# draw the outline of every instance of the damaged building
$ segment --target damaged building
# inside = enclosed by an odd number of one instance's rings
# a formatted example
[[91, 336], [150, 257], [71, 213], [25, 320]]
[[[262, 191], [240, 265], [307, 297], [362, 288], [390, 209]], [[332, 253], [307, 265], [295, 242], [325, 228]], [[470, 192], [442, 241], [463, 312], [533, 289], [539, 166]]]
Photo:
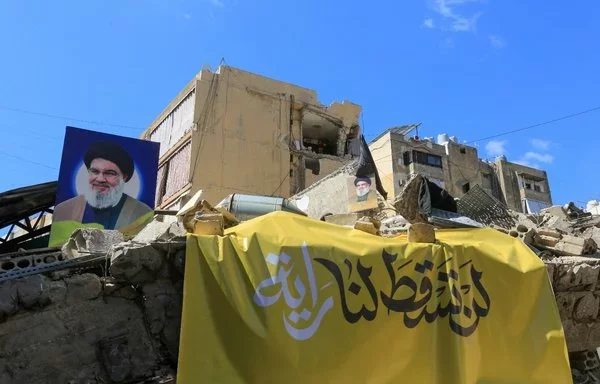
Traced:
[[315, 91], [295, 85], [271, 79], [227, 66], [222, 65], [215, 72], [205, 68], [195, 76], [145, 131], [141, 138], [161, 143], [156, 198], [156, 208], [176, 209], [182, 205], [182, 196], [190, 196], [201, 189], [208, 200], [217, 201], [224, 196], [237, 192], [288, 197], [310, 185], [347, 163], [356, 151], [356, 139], [360, 134], [359, 118], [361, 107], [347, 101], [324, 106], [319, 102]]
[[547, 175], [545, 171], [508, 161], [504, 155], [491, 162], [480, 159], [476, 147], [459, 143], [456, 137], [443, 134], [438, 135], [437, 142], [432, 138], [421, 138], [410, 134], [418, 128], [419, 123], [388, 129], [372, 140], [369, 146], [374, 158], [384, 186], [392, 199], [401, 192], [412, 175], [422, 174], [456, 197], [461, 197], [473, 187], [477, 185], [513, 210], [525, 213], [537, 213], [542, 209], [552, 205], [552, 199]]

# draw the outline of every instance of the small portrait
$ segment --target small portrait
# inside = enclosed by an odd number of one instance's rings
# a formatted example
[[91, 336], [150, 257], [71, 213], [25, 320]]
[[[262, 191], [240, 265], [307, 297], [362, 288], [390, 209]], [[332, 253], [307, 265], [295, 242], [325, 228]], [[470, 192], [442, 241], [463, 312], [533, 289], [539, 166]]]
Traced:
[[376, 208], [377, 206], [377, 199], [374, 178], [359, 176], [348, 178], [348, 196], [349, 212], [356, 212]]
[[127, 235], [134, 235], [153, 218], [158, 159], [158, 143], [67, 127], [62, 157], [56, 203], [54, 210], [50, 238], [50, 246], [62, 245], [76, 228], [90, 227], [104, 229], [118, 230]]

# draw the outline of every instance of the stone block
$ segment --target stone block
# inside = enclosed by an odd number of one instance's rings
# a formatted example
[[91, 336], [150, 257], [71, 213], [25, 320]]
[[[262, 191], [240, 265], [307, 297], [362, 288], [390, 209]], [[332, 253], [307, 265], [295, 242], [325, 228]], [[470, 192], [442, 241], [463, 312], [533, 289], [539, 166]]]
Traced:
[[599, 300], [592, 292], [587, 293], [576, 302], [575, 307], [573, 313], [573, 318], [578, 321], [585, 322], [592, 322], [597, 318], [599, 306]]
[[586, 290], [593, 291], [596, 286], [600, 270], [600, 265], [591, 265], [584, 262], [578, 262], [574, 259], [571, 263], [556, 264], [555, 278], [557, 291], [582, 290]]
[[67, 301], [71, 302], [78, 301], [92, 300], [98, 297], [102, 290], [102, 285], [100, 279], [97, 275], [89, 273], [85, 273], [80, 275], [75, 275], [65, 278], [65, 281], [67, 289]]
[[7, 319], [0, 328], [2, 347], [0, 358], [0, 378], [4, 379], [3, 368], [10, 367], [10, 379], [1, 384], [87, 383], [107, 383], [114, 382], [121, 377], [104, 360], [99, 352], [108, 341], [121, 336], [126, 342], [128, 353], [114, 353], [113, 368], [119, 365], [129, 365], [127, 381], [132, 383], [143, 382], [159, 367], [161, 357], [146, 329], [142, 311], [136, 303], [121, 298], [107, 297], [106, 300], [93, 300], [79, 301], [64, 305], [46, 307], [44, 311], [30, 311]]
[[155, 279], [155, 274], [161, 267], [163, 263], [163, 254], [149, 244], [123, 243], [112, 250], [110, 256], [111, 260], [110, 273], [115, 278], [120, 281], [127, 281], [134, 284], [151, 281]]
[[183, 225], [183, 223], [170, 221], [160, 221], [154, 220], [147, 225], [133, 238], [133, 242], [140, 243], [165, 242], [170, 241], [177, 237], [185, 237], [187, 233]]
[[577, 301], [587, 294], [586, 292], [556, 292], [555, 297], [560, 316], [562, 321], [573, 318], [574, 311]]
[[17, 312], [18, 308], [18, 295], [17, 288], [13, 281], [9, 280], [0, 283], [0, 321], [4, 318]]
[[373, 235], [377, 234], [377, 229], [374, 223], [370, 221], [366, 221], [360, 220], [354, 224], [354, 229], [356, 229]]
[[433, 226], [429, 224], [419, 223], [414, 223], [409, 227], [408, 234], [408, 242], [421, 243], [434, 243], [436, 239], [435, 236], [435, 230]]
[[203, 235], [218, 235], [222, 236], [224, 232], [224, 217], [220, 214], [202, 214], [197, 216], [194, 225], [194, 234]]
[[47, 294], [49, 299], [51, 303], [58, 303], [62, 302], [66, 300], [67, 292], [67, 288], [66, 283], [62, 280], [55, 281], [47, 281]]
[[558, 205], [556, 205], [540, 210], [540, 214], [543, 215], [554, 216], [567, 219], [567, 217], [566, 213], [562, 206]]
[[89, 256], [90, 254], [97, 253], [104, 254], [108, 253], [112, 246], [124, 241], [124, 237], [122, 233], [116, 230], [104, 230], [93, 228], [79, 228], [73, 232], [67, 242], [63, 245], [62, 250], [63, 256], [67, 259], [71, 259], [84, 256]]
[[49, 304], [50, 300], [47, 293], [47, 279], [42, 275], [32, 275], [15, 280], [14, 283], [17, 289], [18, 300], [21, 305], [26, 308], [31, 308], [40, 305], [45, 305]]

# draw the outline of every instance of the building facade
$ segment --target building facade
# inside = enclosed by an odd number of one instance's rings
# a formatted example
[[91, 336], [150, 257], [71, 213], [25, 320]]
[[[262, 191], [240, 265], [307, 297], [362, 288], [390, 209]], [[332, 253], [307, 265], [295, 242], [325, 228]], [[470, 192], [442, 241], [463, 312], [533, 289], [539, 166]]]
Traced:
[[140, 138], [160, 142], [160, 153], [156, 200], [156, 208], [177, 209], [181, 204], [181, 197], [203, 189], [203, 198], [215, 203], [232, 193], [248, 193], [289, 197], [349, 162], [356, 154], [356, 142], [360, 134], [359, 117], [362, 107], [346, 101], [325, 106], [319, 102], [315, 91], [295, 85], [271, 79], [227, 66], [221, 66], [215, 71], [204, 69], [196, 75], [143, 133]]
[[499, 157], [493, 163], [479, 159], [477, 148], [460, 143], [454, 138], [443, 134], [438, 136], [437, 143], [431, 138], [421, 139], [417, 136], [411, 136], [411, 132], [418, 128], [417, 124], [388, 129], [370, 142], [369, 146], [381, 177], [382, 183], [392, 199], [400, 193], [411, 175], [420, 173], [444, 188], [455, 197], [460, 197], [469, 191], [471, 187], [478, 185], [488, 193], [506, 204], [510, 209], [527, 213], [537, 213], [540, 209], [552, 205], [552, 200], [547, 175], [545, 171], [510, 162], [504, 157]]

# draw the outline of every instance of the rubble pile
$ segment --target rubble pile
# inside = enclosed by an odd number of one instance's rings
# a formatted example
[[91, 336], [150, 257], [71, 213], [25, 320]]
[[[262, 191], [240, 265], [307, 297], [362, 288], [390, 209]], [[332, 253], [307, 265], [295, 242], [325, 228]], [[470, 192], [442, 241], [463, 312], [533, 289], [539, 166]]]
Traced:
[[185, 258], [185, 231], [180, 223], [153, 221], [135, 239], [125, 242], [116, 232], [93, 229], [76, 230], [62, 250], [63, 259], [76, 259], [92, 253], [104, 253], [105, 262], [84, 268], [62, 270], [45, 274], [38, 274], [0, 282], [0, 383], [109, 383], [174, 383], [177, 362], [182, 304], [183, 277]]

